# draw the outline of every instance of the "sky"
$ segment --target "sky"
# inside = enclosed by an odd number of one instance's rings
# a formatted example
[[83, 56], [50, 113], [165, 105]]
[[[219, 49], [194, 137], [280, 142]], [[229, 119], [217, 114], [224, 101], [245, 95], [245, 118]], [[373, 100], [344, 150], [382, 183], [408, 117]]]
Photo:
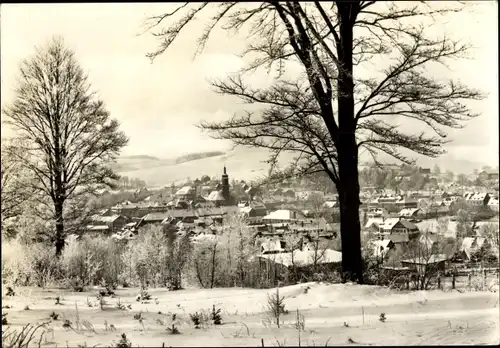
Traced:
[[[194, 22], [178, 39], [167, 52], [152, 63], [145, 55], [156, 48], [158, 43], [149, 33], [139, 35], [143, 29], [141, 25], [146, 17], [171, 10], [172, 4], [118, 4], [1, 4], [1, 85], [2, 107], [12, 99], [19, 63], [34, 53], [34, 46], [45, 44], [53, 35], [63, 36], [67, 45], [74, 51], [81, 66], [89, 75], [89, 82], [106, 105], [112, 116], [120, 121], [122, 130], [130, 137], [129, 145], [123, 150], [123, 155], [149, 155], [168, 158], [192, 152], [226, 149], [229, 144], [219, 140], [211, 139], [194, 125], [203, 120], [223, 120], [243, 110], [243, 105], [236, 99], [215, 95], [207, 78], [221, 77], [240, 68], [244, 63], [237, 55], [243, 47], [243, 37], [216, 31], [203, 53], [193, 59], [197, 38], [203, 30], [203, 21]], [[498, 162], [498, 23], [496, 1], [468, 2], [472, 10], [445, 17], [437, 28], [450, 33], [455, 38], [461, 38], [475, 45], [471, 59], [452, 63], [448, 74], [489, 94], [487, 99], [473, 103], [473, 110], [483, 114], [470, 122], [465, 129], [449, 131], [449, 139], [454, 141], [447, 146], [448, 157], [472, 160], [496, 166]], [[253, 79], [257, 81], [266, 77], [257, 74]], [[2, 129], [2, 135], [9, 135], [8, 130]]]

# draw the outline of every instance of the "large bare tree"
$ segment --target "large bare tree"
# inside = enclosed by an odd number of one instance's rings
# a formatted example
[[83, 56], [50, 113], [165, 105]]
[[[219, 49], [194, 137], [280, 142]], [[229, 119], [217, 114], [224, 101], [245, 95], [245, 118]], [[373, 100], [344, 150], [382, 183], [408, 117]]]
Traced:
[[[462, 127], [462, 122], [476, 116], [462, 101], [469, 99], [482, 99], [482, 94], [455, 81], [439, 79], [426, 71], [434, 65], [446, 65], [447, 60], [464, 56], [469, 46], [444, 36], [433, 36], [427, 30], [433, 16], [458, 11], [459, 7], [446, 4], [444, 9], [437, 9], [425, 2], [407, 3], [364, 1], [310, 2], [306, 3], [270, 1], [250, 4], [231, 2], [213, 4], [218, 10], [210, 19], [199, 39], [199, 52], [204, 48], [212, 32], [218, 25], [224, 29], [248, 34], [248, 44], [243, 54], [251, 62], [243, 70], [221, 81], [213, 81], [216, 91], [222, 94], [236, 96], [249, 103], [261, 106], [259, 112], [248, 112], [223, 122], [202, 124], [215, 138], [230, 139], [236, 144], [271, 149], [271, 165], [285, 151], [298, 153], [296, 161], [284, 174], [297, 175], [325, 171], [336, 186], [340, 198], [343, 279], [362, 282], [362, 260], [360, 240], [358, 160], [361, 147], [377, 161], [377, 154], [384, 153], [404, 162], [413, 161], [403, 150], [408, 149], [418, 154], [435, 157], [443, 153], [442, 145], [446, 143], [446, 127]], [[208, 10], [210, 3], [194, 4], [184, 3], [171, 12], [150, 17], [146, 22], [148, 29], [161, 41], [158, 49], [147, 55], [152, 59], [164, 53], [188, 25]], [[245, 80], [246, 74], [264, 67], [275, 80], [270, 88], [255, 88]], [[302, 67], [302, 76], [286, 77], [286, 68], [293, 65]], [[372, 77], [361, 76], [361, 67], [372, 72]], [[415, 121], [424, 126], [421, 132], [415, 131]], [[409, 124], [406, 129], [393, 120]], [[167, 28], [154, 30], [166, 24]]]
[[95, 93], [91, 92], [87, 77], [77, 62], [73, 52], [65, 46], [62, 39], [55, 37], [45, 47], [37, 48], [35, 55], [21, 64], [20, 75], [13, 102], [5, 107], [6, 123], [12, 127], [19, 141], [17, 146], [11, 148], [9, 154], [22, 164], [31, 174], [33, 178], [28, 185], [34, 197], [45, 197], [41, 200], [52, 212], [55, 224], [55, 232], [52, 239], [55, 244], [57, 256], [64, 249], [65, 217], [72, 202], [103, 187], [112, 185], [118, 177], [109, 166], [129, 140], [119, 129], [118, 120], [111, 119], [102, 101], [97, 99]]

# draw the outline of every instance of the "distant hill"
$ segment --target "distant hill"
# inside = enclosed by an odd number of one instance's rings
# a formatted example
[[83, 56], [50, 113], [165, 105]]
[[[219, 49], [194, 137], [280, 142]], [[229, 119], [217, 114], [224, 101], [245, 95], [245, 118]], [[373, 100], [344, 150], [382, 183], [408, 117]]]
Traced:
[[158, 158], [153, 156], [143, 155], [131, 155], [129, 156], [120, 156], [120, 160], [151, 160], [156, 161], [161, 160]]
[[211, 152], [193, 153], [181, 156], [176, 158], [175, 163], [178, 164], [191, 161], [200, 159], [213, 157], [225, 155], [225, 153], [220, 151], [213, 151]]
[[161, 159], [156, 157], [144, 155], [130, 156], [123, 156], [119, 158], [114, 166], [115, 171], [122, 175], [136, 178], [147, 181], [148, 185], [161, 186], [169, 185], [174, 181], [178, 182], [185, 181], [188, 177], [193, 178], [198, 178], [203, 175], [218, 176], [222, 174], [224, 163], [228, 166], [233, 178], [251, 180], [249, 179], [266, 173], [261, 171], [265, 168], [267, 173], [267, 166], [263, 166], [259, 161], [267, 159], [260, 150], [256, 153], [250, 150], [250, 155], [247, 148], [242, 151], [231, 151], [227, 152], [217, 151], [204, 152], [187, 154], [176, 158], [166, 159]]
[[[252, 180], [263, 177], [267, 174], [269, 167], [268, 163], [264, 163], [267, 159], [267, 155], [265, 151], [259, 149], [237, 148], [237, 149], [225, 152], [209, 152], [201, 154], [193, 154], [177, 158], [172, 160], [148, 161], [134, 162], [134, 168], [122, 166], [117, 169], [119, 174], [144, 180], [150, 185], [159, 186], [164, 186], [169, 185], [173, 182], [179, 183], [183, 182], [188, 178], [194, 179], [199, 178], [203, 175], [207, 175], [211, 177], [221, 177], [224, 165], [226, 165], [228, 174], [230, 179], [245, 180]], [[176, 163], [177, 159], [181, 162]]]

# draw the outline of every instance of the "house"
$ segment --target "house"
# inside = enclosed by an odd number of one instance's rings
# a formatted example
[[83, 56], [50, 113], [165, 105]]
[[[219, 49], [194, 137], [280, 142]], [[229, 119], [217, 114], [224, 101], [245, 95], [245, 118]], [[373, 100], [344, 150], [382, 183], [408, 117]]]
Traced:
[[394, 244], [401, 243], [406, 243], [413, 239], [417, 237], [419, 233], [418, 227], [414, 224], [402, 218], [390, 218], [385, 220], [379, 225], [379, 229], [378, 233], [385, 239], [390, 239]]
[[443, 201], [433, 201], [424, 209], [423, 210], [424, 213], [427, 218], [432, 218], [442, 216], [446, 216], [450, 211], [451, 202], [449, 206]]
[[418, 272], [419, 274], [423, 274], [431, 272], [438, 272], [436, 271], [444, 272], [446, 267], [447, 256], [443, 254], [437, 255], [432, 255], [428, 257], [417, 257], [404, 260], [401, 261], [403, 267], [408, 267], [410, 270]]
[[499, 201], [498, 197], [491, 197], [488, 202], [488, 204], [487, 204], [490, 209], [495, 212], [499, 212]]
[[288, 224], [288, 229], [295, 233], [304, 233], [310, 235], [315, 235], [318, 233], [324, 236], [333, 236], [335, 233], [334, 227], [327, 223], [326, 219], [322, 218], [318, 218], [320, 219], [294, 221]]
[[384, 220], [379, 226], [380, 232], [391, 234], [404, 233], [410, 234], [419, 232], [418, 227], [414, 224], [400, 217], [398, 218], [389, 218]]
[[163, 222], [169, 215], [170, 217], [169, 213], [165, 212], [162, 212], [158, 213], [150, 213], [144, 216], [137, 224], [137, 228], [142, 227], [146, 225], [153, 224], [159, 224]]
[[383, 240], [385, 239], [389, 239], [394, 245], [398, 246], [409, 243], [410, 239], [410, 235], [406, 233], [402, 233], [400, 234], [393, 234], [385, 235], [382, 236]]
[[263, 217], [263, 221], [270, 223], [290, 223], [295, 221], [304, 220], [306, 219], [304, 215], [301, 211], [297, 210], [287, 209], [281, 209], [272, 212], [269, 214]]
[[418, 203], [416, 199], [410, 198], [411, 197], [401, 196], [395, 203], [395, 205], [400, 208], [416, 208], [418, 207]]
[[399, 213], [399, 217], [401, 217], [411, 219], [421, 219], [425, 216], [425, 212], [422, 209], [418, 208], [403, 208]]
[[421, 234], [419, 238], [419, 243], [421, 243], [424, 247], [425, 245], [426, 250], [430, 250], [435, 246], [437, 245], [439, 238], [439, 236], [437, 234], [433, 233], [424, 233], [426, 234]]
[[183, 198], [178, 198], [175, 202], [173, 201], [170, 202], [166, 205], [170, 208], [183, 210], [181, 209], [187, 209], [191, 207], [191, 203]]
[[112, 209], [110, 208], [106, 208], [99, 210], [97, 214], [97, 215], [102, 216], [110, 216], [114, 215], [114, 213]]
[[323, 207], [327, 208], [328, 209], [332, 209], [338, 207], [338, 201], [336, 200], [328, 200], [324, 202]]
[[112, 239], [119, 240], [132, 240], [136, 239], [136, 236], [134, 232], [127, 230], [125, 231], [121, 231], [116, 233], [111, 236]]
[[490, 245], [489, 241], [486, 238], [482, 237], [467, 237], [463, 239], [462, 244], [460, 249], [461, 255], [461, 259], [468, 261], [471, 259], [472, 254], [473, 254], [478, 251], [481, 247], [486, 246], [484, 247], [489, 247]]
[[218, 207], [223, 206], [226, 200], [223, 195], [222, 192], [223, 191], [214, 190], [205, 198], [207, 202], [211, 202], [215, 207]]
[[241, 208], [239, 204], [239, 208], [240, 212], [243, 216], [250, 218], [263, 217], [267, 215], [267, 208], [264, 204], [259, 202], [257, 202], [247, 203], [249, 202], [241, 204], [243, 205]]
[[471, 192], [469, 192], [464, 194], [464, 196], [466, 203], [472, 206], [476, 206], [487, 205], [490, 198], [490, 195], [487, 193]]
[[365, 231], [366, 230], [374, 232], [378, 232], [380, 224], [382, 224], [385, 220], [384, 218], [380, 217], [376, 218], [369, 218], [364, 227]]
[[370, 241], [370, 248], [371, 248], [373, 252], [373, 256], [376, 258], [384, 259], [388, 257], [391, 251], [394, 250], [395, 245], [392, 241], [388, 239], [383, 239], [385, 240], [376, 240]]
[[450, 206], [460, 198], [457, 196], [446, 196], [442, 201], [444, 204], [445, 205], [449, 207]]
[[382, 218], [380, 217], [387, 218], [389, 215], [387, 209], [383, 208], [372, 208], [368, 210], [367, 215], [368, 218]]
[[[99, 227], [107, 226], [110, 232], [114, 233], [124, 228], [127, 223], [128, 223], [128, 219], [124, 216], [120, 215], [102, 216], [95, 215], [90, 218], [90, 225], [94, 227], [101, 226]], [[96, 230], [98, 229], [93, 229]]]
[[184, 186], [175, 193], [175, 194], [179, 199], [187, 201], [192, 200], [194, 200], [196, 195], [196, 188], [192, 186]]
[[89, 225], [86, 227], [86, 231], [90, 234], [95, 235], [101, 235], [106, 234], [107, 236], [110, 232], [111, 233], [109, 226], [105, 225]]
[[260, 250], [262, 255], [280, 253], [285, 251], [285, 243], [278, 238], [264, 238], [257, 243], [260, 244]]

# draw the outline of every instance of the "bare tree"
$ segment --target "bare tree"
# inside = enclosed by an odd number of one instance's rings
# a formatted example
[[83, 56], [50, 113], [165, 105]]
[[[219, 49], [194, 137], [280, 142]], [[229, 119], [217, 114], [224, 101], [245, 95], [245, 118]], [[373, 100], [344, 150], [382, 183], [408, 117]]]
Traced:
[[103, 102], [97, 99], [95, 93], [91, 92], [87, 77], [79, 66], [72, 51], [65, 46], [61, 38], [55, 38], [44, 47], [37, 49], [35, 56], [21, 63], [19, 83], [15, 91], [16, 95], [14, 100], [4, 111], [7, 117], [7, 124], [13, 128], [21, 142], [10, 154], [22, 163], [34, 177], [29, 186], [34, 195], [43, 195], [41, 202], [51, 209], [55, 223], [55, 232], [53, 240], [56, 247], [56, 254], [60, 255], [64, 247], [65, 221], [66, 210], [69, 201], [93, 192], [97, 189], [111, 186], [118, 177], [109, 166], [119, 153], [120, 149], [127, 144], [128, 139], [119, 129], [118, 121], [110, 118]]
[[[381, 152], [407, 163], [413, 161], [400, 150], [408, 149], [418, 154], [435, 157], [443, 153], [442, 145], [446, 143], [444, 127], [461, 127], [463, 122], [475, 116], [462, 101], [482, 98], [481, 93], [454, 81], [441, 81], [426, 71], [432, 65], [446, 65], [447, 59], [463, 57], [469, 47], [447, 37], [432, 37], [425, 32], [431, 23], [423, 23], [434, 15], [460, 10], [447, 5], [445, 9], [434, 9], [425, 2], [416, 4], [368, 1], [333, 1], [329, 7], [317, 1], [307, 3], [270, 1], [252, 4], [229, 2], [215, 5], [218, 9], [199, 39], [199, 52], [204, 48], [213, 30], [220, 22], [223, 29], [241, 32], [247, 28], [249, 42], [243, 54], [252, 59], [250, 65], [237, 74], [212, 84], [220, 94], [235, 96], [248, 103], [265, 107], [257, 113], [250, 112], [223, 122], [201, 124], [202, 128], [209, 130], [216, 138], [233, 140], [234, 144], [265, 148], [271, 151], [270, 164], [274, 166], [282, 152], [293, 152], [298, 154], [296, 161], [283, 175], [298, 175], [324, 171], [336, 185], [340, 200], [343, 280], [362, 281], [362, 261], [360, 243], [358, 159], [360, 147], [364, 148], [377, 162], [377, 153]], [[172, 12], [150, 17], [147, 23], [149, 31], [170, 20], [167, 29], [152, 33], [161, 40], [158, 49], [147, 56], [153, 59], [164, 53], [188, 24], [198, 18], [203, 10], [209, 7], [209, 3], [182, 4]], [[245, 80], [245, 73], [266, 67], [275, 81], [271, 88], [261, 89], [252, 87]], [[397, 116], [403, 119], [420, 121], [432, 131], [418, 133], [406, 132], [396, 124], [388, 122], [388, 116]], [[378, 64], [382, 68], [374, 78], [362, 78], [354, 75], [354, 68]], [[284, 72], [288, 64], [297, 64], [303, 68], [303, 75], [285, 79]], [[421, 25], [411, 24], [421, 18]]]
[[408, 262], [414, 263], [416, 269], [412, 278], [412, 282], [415, 289], [420, 290], [427, 290], [433, 281], [439, 274], [439, 263], [447, 259], [453, 252], [453, 246], [448, 242], [444, 236], [438, 235], [436, 240], [431, 239], [429, 231], [424, 231], [421, 235], [423, 238], [419, 240], [410, 241], [404, 248], [403, 258]]
[[284, 234], [284, 238], [285, 246], [286, 251], [290, 253], [290, 264], [289, 268], [291, 273], [292, 281], [295, 282], [299, 281], [298, 276], [297, 267], [297, 263], [296, 254], [298, 250], [302, 250], [304, 242], [304, 237], [292, 232], [293, 233], [288, 233]]

